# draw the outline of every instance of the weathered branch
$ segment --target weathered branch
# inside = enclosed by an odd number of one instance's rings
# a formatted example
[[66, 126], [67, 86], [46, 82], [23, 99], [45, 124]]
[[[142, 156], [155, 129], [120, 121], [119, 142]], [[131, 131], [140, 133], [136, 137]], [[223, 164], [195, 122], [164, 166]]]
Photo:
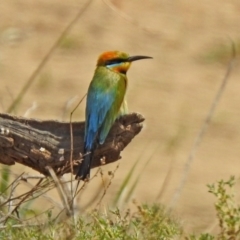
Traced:
[[[54, 121], [43, 121], [13, 116], [6, 114], [0, 114], [0, 163], [7, 165], [12, 165], [16, 163], [20, 163], [32, 168], [45, 175], [48, 175], [47, 167], [49, 166], [55, 171], [57, 175], [62, 175], [71, 171], [70, 164], [71, 143], [70, 136], [70, 123]], [[92, 168], [116, 161], [121, 158], [120, 153], [141, 130], [144, 119], [140, 114], [134, 113], [123, 116], [115, 122], [104, 144], [99, 146], [95, 152]], [[82, 158], [83, 148], [84, 122], [72, 122], [73, 140], [73, 155], [74, 171], [76, 171], [76, 165], [80, 163]]]

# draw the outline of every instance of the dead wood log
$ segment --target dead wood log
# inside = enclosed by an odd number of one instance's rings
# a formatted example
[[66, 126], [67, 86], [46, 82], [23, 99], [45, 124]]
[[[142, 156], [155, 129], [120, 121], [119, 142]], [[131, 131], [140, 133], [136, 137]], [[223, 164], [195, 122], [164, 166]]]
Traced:
[[[66, 122], [60, 122], [51, 120], [47, 121], [36, 120], [13, 116], [6, 114], [0, 114], [0, 163], [7, 165], [14, 165], [16, 162], [28, 166], [45, 175], [48, 175], [47, 167], [49, 166], [60, 176], [71, 171], [70, 162], [71, 147], [70, 128], [70, 123]], [[116, 161], [121, 158], [120, 153], [141, 130], [144, 119], [142, 115], [136, 113], [132, 113], [121, 117], [114, 124], [104, 144], [97, 147], [92, 164], [92, 168], [96, 167]], [[73, 144], [73, 151], [72, 153], [75, 173], [77, 166], [82, 161], [84, 128], [84, 122], [72, 122]]]

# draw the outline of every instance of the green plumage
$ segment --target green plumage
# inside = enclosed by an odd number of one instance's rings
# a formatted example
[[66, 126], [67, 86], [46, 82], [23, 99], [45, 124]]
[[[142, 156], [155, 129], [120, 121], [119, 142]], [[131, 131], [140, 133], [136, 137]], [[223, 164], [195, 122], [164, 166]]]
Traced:
[[[96, 109], [100, 115], [103, 114], [103, 120], [100, 124], [101, 126], [99, 134], [99, 139], [100, 143], [103, 143], [112, 125], [115, 121], [119, 114], [125, 95], [127, 87], [127, 78], [125, 74], [117, 73], [110, 69], [105, 67], [97, 67], [94, 77], [91, 83], [88, 91], [94, 93], [95, 98], [101, 107], [100, 100], [105, 105], [100, 109]], [[89, 109], [92, 106], [91, 99], [89, 103], [90, 104]], [[86, 111], [88, 113], [88, 107]], [[104, 99], [100, 98], [104, 97]]]

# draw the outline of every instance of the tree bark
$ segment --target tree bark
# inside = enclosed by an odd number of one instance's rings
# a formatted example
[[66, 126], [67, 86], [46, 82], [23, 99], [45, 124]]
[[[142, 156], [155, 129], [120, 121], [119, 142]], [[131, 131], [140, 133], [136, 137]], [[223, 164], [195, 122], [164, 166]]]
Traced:
[[[74, 174], [77, 169], [77, 165], [81, 163], [83, 151], [84, 131], [84, 122], [74, 122], [71, 124], [67, 122], [60, 122], [51, 120], [47, 121], [36, 120], [13, 116], [6, 114], [0, 114], [0, 163], [7, 165], [11, 165], [18, 163], [28, 166], [45, 175], [49, 175], [48, 168], [49, 166], [60, 176], [71, 171], [71, 146], [73, 147], [72, 154], [72, 158], [74, 170]], [[116, 161], [121, 158], [120, 153], [142, 129], [142, 123], [144, 119], [142, 115], [135, 113], [125, 115], [118, 119], [113, 126], [104, 144], [98, 146], [95, 152], [91, 168], [96, 167]], [[72, 128], [72, 134], [73, 140], [71, 145], [71, 134], [70, 125]]]

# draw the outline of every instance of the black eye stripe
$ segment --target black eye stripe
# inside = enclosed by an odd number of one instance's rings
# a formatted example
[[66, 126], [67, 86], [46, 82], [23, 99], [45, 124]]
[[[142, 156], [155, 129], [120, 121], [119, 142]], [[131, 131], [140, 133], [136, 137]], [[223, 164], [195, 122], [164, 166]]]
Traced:
[[126, 61], [126, 60], [118, 58], [114, 59], [108, 60], [105, 62], [105, 66], [106, 65], [118, 64]]

